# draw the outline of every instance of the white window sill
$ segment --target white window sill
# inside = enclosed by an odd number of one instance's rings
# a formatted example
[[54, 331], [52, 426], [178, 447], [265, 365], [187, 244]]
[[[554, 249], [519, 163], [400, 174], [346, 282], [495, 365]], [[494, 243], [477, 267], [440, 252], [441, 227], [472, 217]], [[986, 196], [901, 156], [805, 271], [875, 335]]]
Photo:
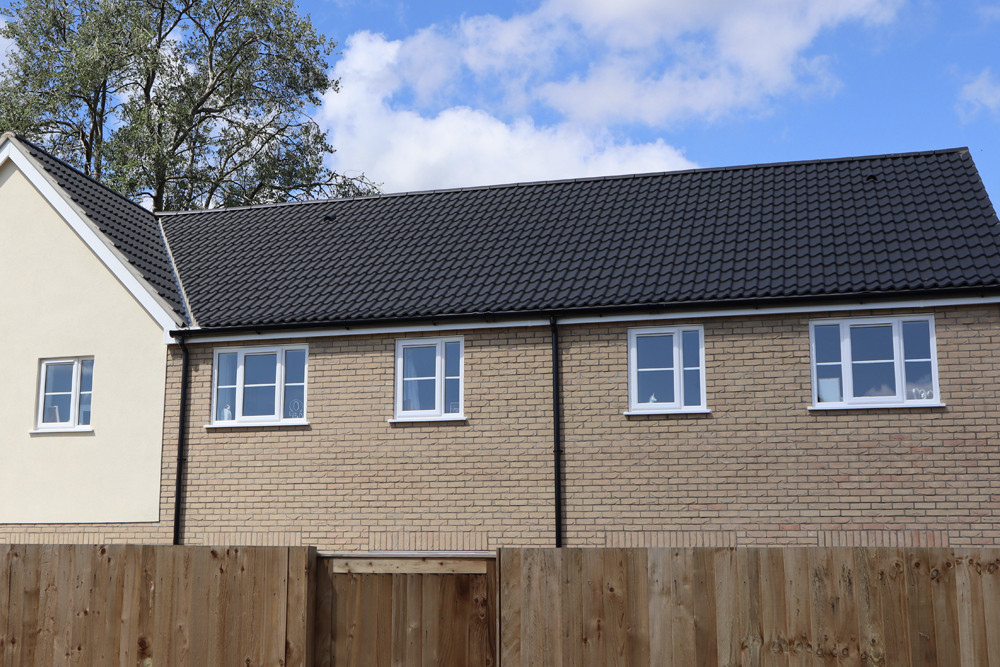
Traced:
[[35, 429], [28, 432], [31, 435], [62, 434], [73, 433], [93, 433], [94, 429], [91, 427], [88, 426], [84, 427], [51, 428]]
[[246, 422], [216, 423], [203, 425], [205, 429], [221, 429], [244, 428], [274, 427], [293, 426], [306, 426], [310, 425], [310, 421], [302, 419], [303, 420], [288, 420], [260, 422]]
[[655, 410], [625, 411], [622, 415], [629, 416], [656, 415], [683, 415], [706, 414], [711, 414], [711, 410], [704, 408], [689, 408], [687, 409]]
[[463, 414], [447, 414], [449, 415], [424, 417], [418, 416], [405, 416], [388, 419], [387, 423], [404, 423], [427, 422], [442, 422], [467, 421], [467, 417]]
[[814, 405], [807, 408], [810, 411], [825, 411], [848, 410], [875, 409], [924, 408], [939, 408], [946, 407], [946, 404], [942, 403], [910, 402], [904, 403], [861, 404], [842, 404], [820, 405]]

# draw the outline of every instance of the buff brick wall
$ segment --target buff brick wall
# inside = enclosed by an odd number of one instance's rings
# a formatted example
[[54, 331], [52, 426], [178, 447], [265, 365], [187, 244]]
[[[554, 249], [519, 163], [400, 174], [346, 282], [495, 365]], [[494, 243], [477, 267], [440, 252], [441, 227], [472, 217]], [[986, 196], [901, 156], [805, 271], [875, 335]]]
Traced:
[[[563, 359], [568, 545], [621, 546], [809, 545], [814, 546], [1000, 545], [1000, 426], [997, 401], [1000, 382], [1000, 319], [996, 307], [934, 310], [943, 408], [924, 408], [812, 411], [808, 327], [810, 315], [795, 315], [704, 320], [708, 415], [627, 417], [626, 325], [574, 327], [563, 336]], [[872, 312], [838, 313], [834, 316], [871, 316]]]
[[[810, 411], [808, 315], [704, 319], [708, 415], [627, 417], [627, 329], [636, 322], [561, 327], [566, 525], [566, 546], [833, 545], [1000, 545], [1000, 415], [997, 408], [1000, 376], [1000, 312], [996, 307], [940, 308], [934, 310], [943, 408]], [[349, 336], [309, 340], [309, 427], [205, 429], [209, 418], [213, 345], [191, 344], [190, 431], [184, 534], [186, 544], [304, 544], [335, 551], [476, 549], [553, 545], [550, 342], [547, 328], [465, 330], [466, 423], [388, 424], [393, 408], [394, 343], [399, 336]], [[160, 524], [0, 526], [0, 540], [19, 542], [169, 542], [171, 538], [180, 368], [180, 350], [169, 348]], [[834, 316], [871, 316], [867, 311]]]
[[[550, 546], [553, 542], [552, 424], [549, 338], [545, 329], [459, 331], [465, 339], [465, 409], [469, 421], [392, 424], [396, 335], [309, 338], [307, 427], [205, 429], [210, 417], [213, 345], [191, 344], [190, 424], [187, 486], [183, 527], [186, 543], [302, 544], [335, 551], [400, 550], [464, 550], [493, 548], [501, 544]], [[173, 363], [167, 377], [171, 391], [179, 391], [179, 364]], [[177, 437], [168, 429], [167, 440]]]

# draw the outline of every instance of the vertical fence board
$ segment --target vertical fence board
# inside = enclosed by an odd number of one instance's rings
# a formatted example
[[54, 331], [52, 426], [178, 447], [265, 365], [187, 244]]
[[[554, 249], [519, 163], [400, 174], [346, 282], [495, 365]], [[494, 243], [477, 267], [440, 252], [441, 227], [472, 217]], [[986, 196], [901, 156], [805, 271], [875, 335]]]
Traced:
[[604, 604], [603, 600], [604, 580], [602, 560], [603, 550], [587, 550], [581, 552], [581, 581], [582, 613], [584, 625], [583, 656], [583, 665], [587, 667], [600, 667], [605, 662], [606, 622], [603, 615]]
[[562, 609], [561, 620], [561, 640], [563, 647], [563, 665], [584, 665], [584, 646], [586, 627], [583, 605], [583, 588], [585, 577], [581, 575], [583, 571], [582, 556], [583, 552], [579, 549], [563, 549], [561, 553], [560, 584], [559, 595]]
[[996, 631], [997, 621], [1000, 617], [1000, 559], [996, 550], [991, 550], [984, 552], [981, 563], [984, 615], [993, 631], [988, 633], [987, 637], [988, 665], [1000, 667], [1000, 632]]
[[628, 549], [626, 553], [626, 571], [627, 591], [626, 606], [628, 614], [627, 636], [628, 665], [650, 665], [649, 589], [648, 562], [648, 551], [644, 549]]
[[716, 618], [714, 630], [716, 635], [716, 649], [720, 665], [738, 665], [740, 658], [740, 638], [744, 628], [737, 612], [738, 601], [735, 594], [739, 589], [735, 550], [731, 549], [714, 550], [713, 564], [714, 572], [714, 606]]
[[786, 607], [786, 615], [789, 625], [789, 665], [810, 665], [814, 649], [812, 637], [810, 582], [809, 550], [802, 548], [791, 548], [784, 551], [783, 565], [786, 589], [785, 597]]
[[522, 663], [520, 640], [522, 630], [521, 625], [521, 610], [523, 599], [521, 576], [523, 551], [519, 549], [500, 549], [498, 557], [500, 564], [499, 572], [500, 586], [500, 663], [502, 667], [521, 667]]
[[673, 663], [678, 666], [696, 664], [698, 659], [695, 640], [695, 593], [694, 566], [694, 550], [683, 548], [671, 550], [672, 599], [674, 603], [672, 610], [672, 627]]
[[648, 552], [649, 608], [650, 656], [650, 664], [665, 667], [673, 667], [672, 642], [672, 600], [671, 596], [672, 578], [670, 567], [670, 552], [666, 549], [650, 549]]
[[862, 664], [879, 665], [885, 664], [885, 646], [882, 633], [881, 590], [879, 579], [879, 563], [876, 550], [868, 548], [858, 548], [855, 554], [856, 590], [858, 614], [857, 627], [859, 642], [860, 660]]
[[739, 658], [735, 664], [757, 667], [762, 663], [761, 652], [763, 645], [761, 578], [761, 555], [759, 549], [746, 549], [744, 550], [734, 550], [737, 560], [737, 569], [739, 589], [730, 593], [738, 598], [737, 612], [742, 628], [740, 635]]
[[966, 666], [983, 665], [988, 664], [987, 633], [984, 615], [981, 564], [978, 551], [973, 549], [955, 549], [957, 603], [959, 616], [959, 636], [961, 655], [961, 665]]
[[9, 612], [11, 584], [10, 579], [11, 574], [10, 570], [11, 546], [0, 543], [0, 658], [3, 658], [9, 645]]
[[603, 551], [601, 575], [602, 583], [602, 599], [603, 603], [601, 613], [606, 631], [604, 665], [617, 666], [627, 664], [627, 645], [628, 637], [625, 626], [626, 620], [626, 611], [625, 600], [629, 592], [626, 587], [625, 560], [625, 549], [608, 549]]
[[958, 595], [955, 571], [955, 556], [951, 550], [933, 550], [929, 555], [929, 574], [934, 613], [934, 623], [938, 664], [959, 663], [961, 655], [961, 644], [959, 632]]
[[914, 549], [908, 551], [906, 573], [910, 650], [911, 660], [917, 667], [935, 665], [937, 661], [934, 620], [933, 597], [929, 573], [930, 557], [927, 549]]
[[785, 599], [785, 587], [784, 563], [782, 551], [774, 549], [761, 549], [760, 554], [760, 590], [762, 644], [761, 651], [762, 664], [775, 667], [785, 667], [788, 663], [788, 651], [793, 640], [790, 632]]

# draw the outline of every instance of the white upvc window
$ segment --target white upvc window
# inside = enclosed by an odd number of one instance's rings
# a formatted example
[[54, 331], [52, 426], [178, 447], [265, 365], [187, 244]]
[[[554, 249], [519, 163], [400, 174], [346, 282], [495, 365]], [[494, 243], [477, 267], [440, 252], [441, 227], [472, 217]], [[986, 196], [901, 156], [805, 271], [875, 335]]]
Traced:
[[708, 412], [706, 400], [703, 327], [698, 326], [629, 328], [628, 344], [629, 414], [684, 413]]
[[464, 419], [463, 387], [464, 383], [464, 339], [460, 337], [399, 340], [396, 345], [395, 402], [395, 420], [435, 420]]
[[40, 371], [38, 407], [36, 428], [41, 431], [91, 430], [91, 414], [94, 358], [64, 358], [41, 361]]
[[878, 407], [903, 407], [925, 405], [941, 405], [938, 379], [934, 321], [933, 316], [901, 316], [812, 321], [810, 327], [813, 403], [815, 409]]
[[217, 349], [214, 355], [212, 425], [226, 426], [243, 425], [306, 424], [307, 345], [288, 346]]

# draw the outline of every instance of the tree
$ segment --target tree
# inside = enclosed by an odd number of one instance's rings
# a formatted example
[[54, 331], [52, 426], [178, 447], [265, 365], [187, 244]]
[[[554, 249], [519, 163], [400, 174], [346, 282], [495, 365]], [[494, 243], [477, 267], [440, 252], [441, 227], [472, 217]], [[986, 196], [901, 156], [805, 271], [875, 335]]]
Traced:
[[307, 115], [327, 91], [338, 91], [340, 82], [327, 75], [334, 46], [297, 12], [292, 0], [16, 0], [2, 13], [6, 21], [0, 34], [14, 42], [7, 69], [0, 76], [0, 130], [13, 130], [39, 144], [87, 174], [134, 199], [146, 200], [156, 211], [257, 204], [329, 196], [353, 196], [379, 192], [363, 174], [349, 178], [324, 167], [324, 158], [333, 152], [325, 132]]

